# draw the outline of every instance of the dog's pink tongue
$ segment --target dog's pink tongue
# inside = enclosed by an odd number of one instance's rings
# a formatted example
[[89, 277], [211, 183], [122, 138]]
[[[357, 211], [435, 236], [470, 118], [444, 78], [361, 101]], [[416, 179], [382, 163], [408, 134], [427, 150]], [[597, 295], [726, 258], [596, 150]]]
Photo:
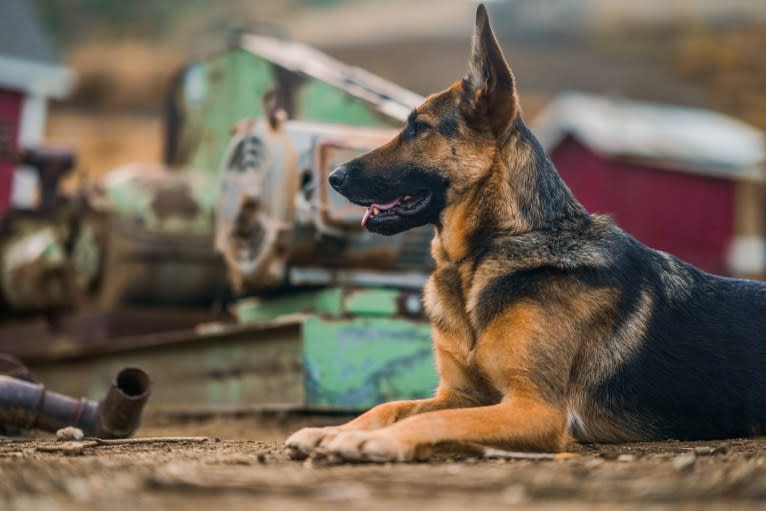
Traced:
[[373, 215], [372, 211], [374, 207], [380, 211], [384, 211], [392, 208], [401, 202], [401, 198], [398, 198], [390, 202], [382, 204], [378, 204], [374, 203], [367, 208], [364, 214], [361, 224], [364, 228], [369, 220]]

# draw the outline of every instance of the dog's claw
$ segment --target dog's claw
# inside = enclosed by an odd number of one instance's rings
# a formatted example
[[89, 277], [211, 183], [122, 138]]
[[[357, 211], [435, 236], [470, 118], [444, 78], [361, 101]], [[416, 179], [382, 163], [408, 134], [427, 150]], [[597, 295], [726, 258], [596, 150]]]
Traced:
[[369, 436], [369, 433], [364, 431], [349, 431], [340, 433], [331, 438], [327, 438], [322, 442], [321, 446], [330, 452], [337, 454], [347, 461], [362, 461], [363, 459], [361, 448]]
[[287, 447], [289, 456], [294, 459], [303, 459], [315, 451], [323, 440], [328, 437], [334, 437], [338, 430], [334, 427], [317, 428], [312, 427], [301, 429], [289, 437], [285, 442], [285, 446]]
[[308, 457], [308, 453], [301, 449], [290, 445], [286, 445], [287, 453], [288, 457], [293, 460], [303, 460]]
[[414, 458], [410, 449], [405, 444], [392, 435], [377, 431], [346, 431], [337, 433], [333, 438], [328, 438], [320, 444], [320, 448], [336, 454], [347, 461], [364, 461], [380, 463], [392, 461], [408, 461]]

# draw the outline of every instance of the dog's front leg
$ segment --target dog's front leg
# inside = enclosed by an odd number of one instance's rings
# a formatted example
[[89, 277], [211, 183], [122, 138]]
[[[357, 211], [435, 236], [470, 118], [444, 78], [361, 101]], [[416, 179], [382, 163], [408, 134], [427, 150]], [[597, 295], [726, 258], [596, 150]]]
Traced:
[[567, 440], [566, 429], [566, 415], [564, 411], [535, 397], [511, 396], [499, 404], [481, 407], [435, 411], [411, 417], [384, 428], [371, 431], [343, 431], [321, 443], [323, 447], [349, 460], [384, 461], [407, 461], [428, 456], [437, 444], [478, 444], [508, 449], [540, 451], [558, 451], [564, 448]]
[[308, 454], [320, 444], [329, 442], [341, 432], [352, 431], [368, 431], [383, 428], [412, 415], [461, 406], [469, 406], [470, 401], [458, 393], [446, 388], [440, 388], [433, 398], [418, 400], [407, 400], [388, 402], [375, 407], [351, 421], [339, 426], [303, 428], [289, 437], [286, 442], [286, 446], [303, 453]]

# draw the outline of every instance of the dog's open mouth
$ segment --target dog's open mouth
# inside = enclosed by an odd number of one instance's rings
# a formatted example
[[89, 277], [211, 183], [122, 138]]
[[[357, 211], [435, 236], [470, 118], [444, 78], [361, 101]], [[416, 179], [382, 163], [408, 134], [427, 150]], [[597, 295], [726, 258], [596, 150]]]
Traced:
[[386, 203], [373, 203], [368, 206], [362, 218], [361, 224], [364, 228], [372, 220], [382, 221], [390, 218], [392, 219], [398, 216], [408, 216], [413, 215], [421, 211], [429, 202], [431, 195], [428, 191], [422, 191], [411, 194], [404, 195]]

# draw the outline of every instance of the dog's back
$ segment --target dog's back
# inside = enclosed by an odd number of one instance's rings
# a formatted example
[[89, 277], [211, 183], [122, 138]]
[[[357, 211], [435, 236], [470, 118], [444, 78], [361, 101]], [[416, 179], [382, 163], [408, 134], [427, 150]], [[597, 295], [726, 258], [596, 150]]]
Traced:
[[642, 327], [638, 349], [605, 381], [594, 390], [594, 400], [618, 413], [644, 418], [649, 423], [642, 429], [656, 439], [670, 438], [695, 439], [747, 436], [760, 433], [766, 422], [766, 283], [732, 279], [707, 274], [667, 254], [651, 250], [629, 238], [625, 250], [612, 269], [623, 290], [624, 323], [634, 321], [633, 327]]
[[585, 235], [577, 234], [583, 245], [573, 253], [583, 264], [572, 263], [573, 251], [567, 251], [568, 263], [594, 286], [620, 290], [613, 305], [614, 322], [603, 337], [584, 340], [573, 363], [568, 427], [571, 435], [580, 440], [704, 439], [749, 436], [761, 433], [766, 423], [766, 283], [726, 278], [705, 273], [669, 254], [649, 249], [604, 219], [596, 219], [603, 225]]

